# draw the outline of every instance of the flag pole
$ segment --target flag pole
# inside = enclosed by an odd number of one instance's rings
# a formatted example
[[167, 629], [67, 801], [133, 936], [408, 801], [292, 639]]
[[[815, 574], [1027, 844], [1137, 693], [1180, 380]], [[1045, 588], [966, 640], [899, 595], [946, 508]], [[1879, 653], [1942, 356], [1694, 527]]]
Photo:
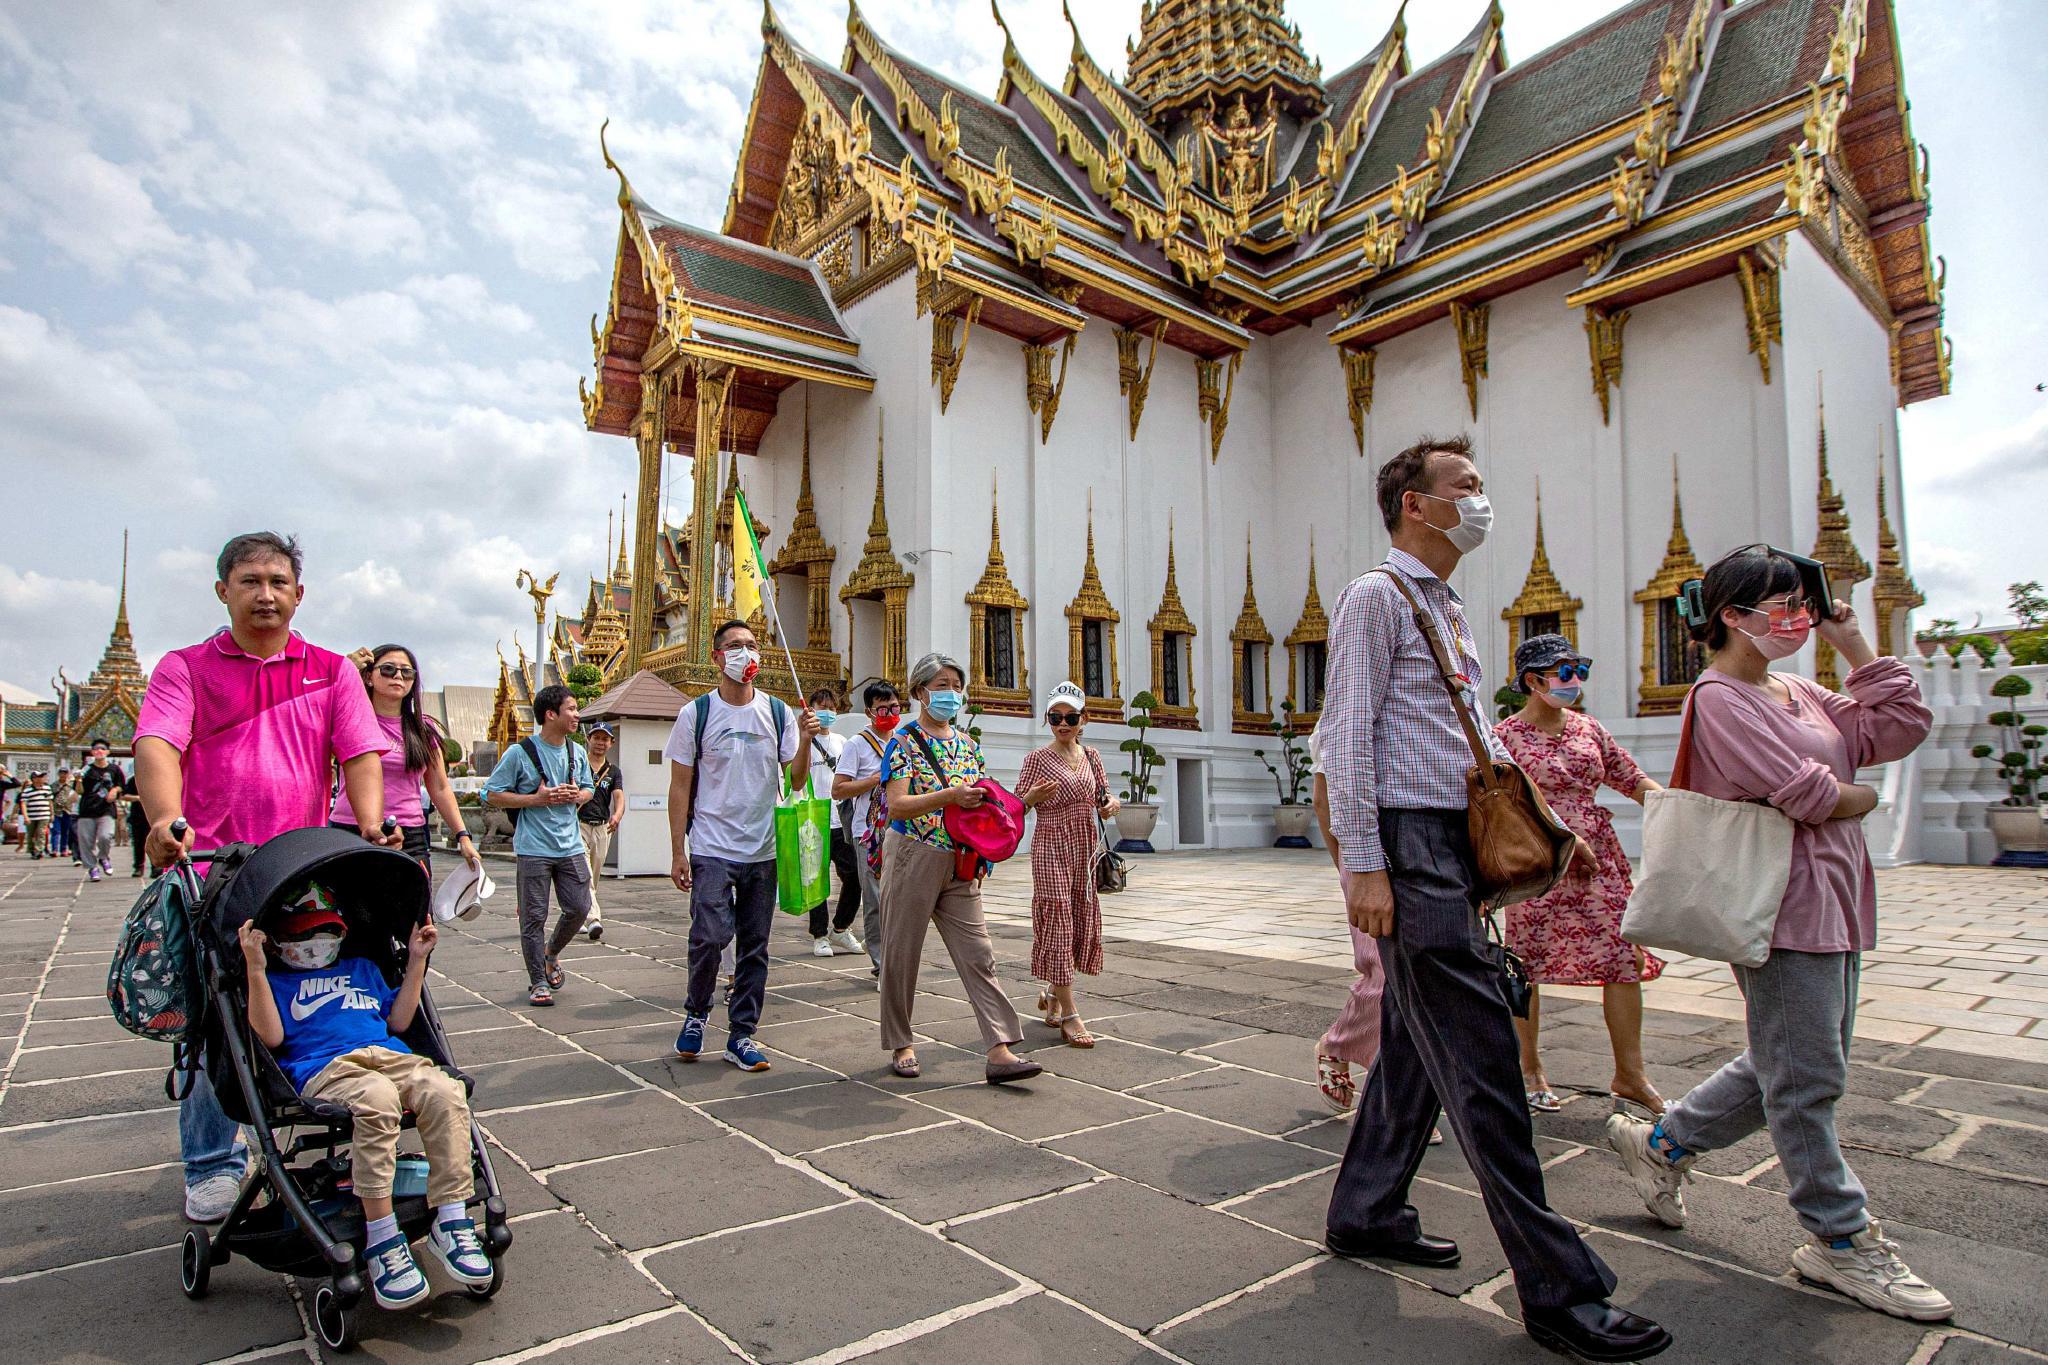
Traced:
[[761, 575], [764, 590], [763, 596], [779, 643], [782, 647], [793, 685], [798, 691], [800, 708], [808, 705], [807, 699], [801, 696], [803, 684], [795, 665], [779, 615], [778, 595], [762, 561], [759, 544], [752, 527], [751, 513], [735, 470], [734, 478], [739, 506], [737, 511], [743, 522], [754, 555], [756, 572]]

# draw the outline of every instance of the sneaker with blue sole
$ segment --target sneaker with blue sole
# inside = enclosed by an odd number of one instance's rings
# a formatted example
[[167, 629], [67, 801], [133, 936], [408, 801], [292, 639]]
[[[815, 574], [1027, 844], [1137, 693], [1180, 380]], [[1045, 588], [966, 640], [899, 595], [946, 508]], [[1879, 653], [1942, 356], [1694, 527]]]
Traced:
[[363, 1253], [375, 1301], [385, 1309], [398, 1310], [414, 1307], [430, 1294], [429, 1283], [414, 1261], [406, 1238], [401, 1232], [369, 1248]]
[[763, 1052], [750, 1036], [743, 1035], [730, 1039], [724, 1053], [725, 1060], [745, 1071], [760, 1072], [771, 1069], [771, 1064]]
[[676, 1039], [675, 1048], [676, 1055], [683, 1061], [694, 1062], [702, 1051], [705, 1027], [705, 1018], [687, 1015], [685, 1022]]
[[430, 1230], [429, 1249], [452, 1278], [467, 1286], [487, 1286], [493, 1278], [493, 1267], [470, 1218], [465, 1217], [458, 1220], [436, 1221]]

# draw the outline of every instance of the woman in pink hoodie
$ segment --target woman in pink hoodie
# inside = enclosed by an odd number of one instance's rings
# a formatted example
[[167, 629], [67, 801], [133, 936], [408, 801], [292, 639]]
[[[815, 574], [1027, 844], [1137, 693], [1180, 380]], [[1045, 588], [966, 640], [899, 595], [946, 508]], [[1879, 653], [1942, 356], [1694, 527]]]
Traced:
[[[1941, 1320], [1953, 1311], [1948, 1299], [1909, 1270], [1866, 1209], [1865, 1190], [1842, 1156], [1834, 1114], [1845, 1089], [1862, 953], [1876, 946], [1875, 886], [1861, 819], [1878, 804], [1877, 792], [1857, 781], [1860, 769], [1904, 758], [1926, 738], [1932, 720], [1914, 679], [1898, 659], [1876, 657], [1847, 603], [1837, 600], [1825, 616], [1804, 595], [1797, 565], [1774, 549], [1750, 545], [1711, 566], [1687, 620], [1694, 637], [1712, 652], [1711, 664], [1691, 690], [1675, 785], [1718, 799], [1768, 803], [1793, 821], [1791, 867], [1766, 962], [1732, 969], [1744, 997], [1749, 1048], [1670, 1106], [1655, 1124], [1616, 1114], [1608, 1120], [1607, 1136], [1653, 1216], [1672, 1228], [1686, 1222], [1681, 1187], [1698, 1153], [1728, 1147], [1766, 1125], [1789, 1183], [1788, 1199], [1810, 1238], [1791, 1252], [1795, 1272], [1880, 1311], [1915, 1320]], [[1814, 632], [1835, 649], [1849, 669], [1840, 694], [1770, 664], [1796, 655]]]

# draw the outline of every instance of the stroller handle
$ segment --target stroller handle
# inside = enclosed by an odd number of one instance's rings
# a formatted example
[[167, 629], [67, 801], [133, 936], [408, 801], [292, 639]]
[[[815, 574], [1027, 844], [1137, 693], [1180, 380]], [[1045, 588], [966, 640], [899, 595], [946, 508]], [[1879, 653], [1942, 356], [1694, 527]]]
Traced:
[[[182, 843], [190, 829], [188, 821], [181, 817], [172, 823], [170, 830], [173, 837]], [[214, 856], [212, 852], [192, 851], [186, 855], [185, 862], [200, 863], [210, 862]], [[397, 832], [399, 827], [394, 817], [386, 816], [381, 825], [381, 832], [387, 836]]]

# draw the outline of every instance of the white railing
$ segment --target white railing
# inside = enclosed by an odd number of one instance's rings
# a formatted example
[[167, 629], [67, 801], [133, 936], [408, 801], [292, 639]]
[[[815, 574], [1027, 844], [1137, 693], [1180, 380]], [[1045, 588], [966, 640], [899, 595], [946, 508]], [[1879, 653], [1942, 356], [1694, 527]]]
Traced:
[[2048, 665], [2015, 666], [2002, 646], [1989, 663], [1968, 647], [1954, 660], [1940, 650], [1930, 658], [1908, 658], [1935, 719], [1927, 740], [1912, 757], [1886, 767], [1880, 785], [1885, 801], [1870, 818], [1871, 855], [1881, 865], [1914, 861], [1953, 864], [1989, 864], [1997, 849], [1986, 822], [1985, 811], [2007, 795], [1993, 762], [1972, 756], [1974, 745], [1997, 743], [1997, 733], [1987, 717], [2014, 704], [1991, 695], [1992, 683], [2012, 673], [2027, 679], [2035, 690], [2016, 704], [2033, 719], [2048, 716]]

